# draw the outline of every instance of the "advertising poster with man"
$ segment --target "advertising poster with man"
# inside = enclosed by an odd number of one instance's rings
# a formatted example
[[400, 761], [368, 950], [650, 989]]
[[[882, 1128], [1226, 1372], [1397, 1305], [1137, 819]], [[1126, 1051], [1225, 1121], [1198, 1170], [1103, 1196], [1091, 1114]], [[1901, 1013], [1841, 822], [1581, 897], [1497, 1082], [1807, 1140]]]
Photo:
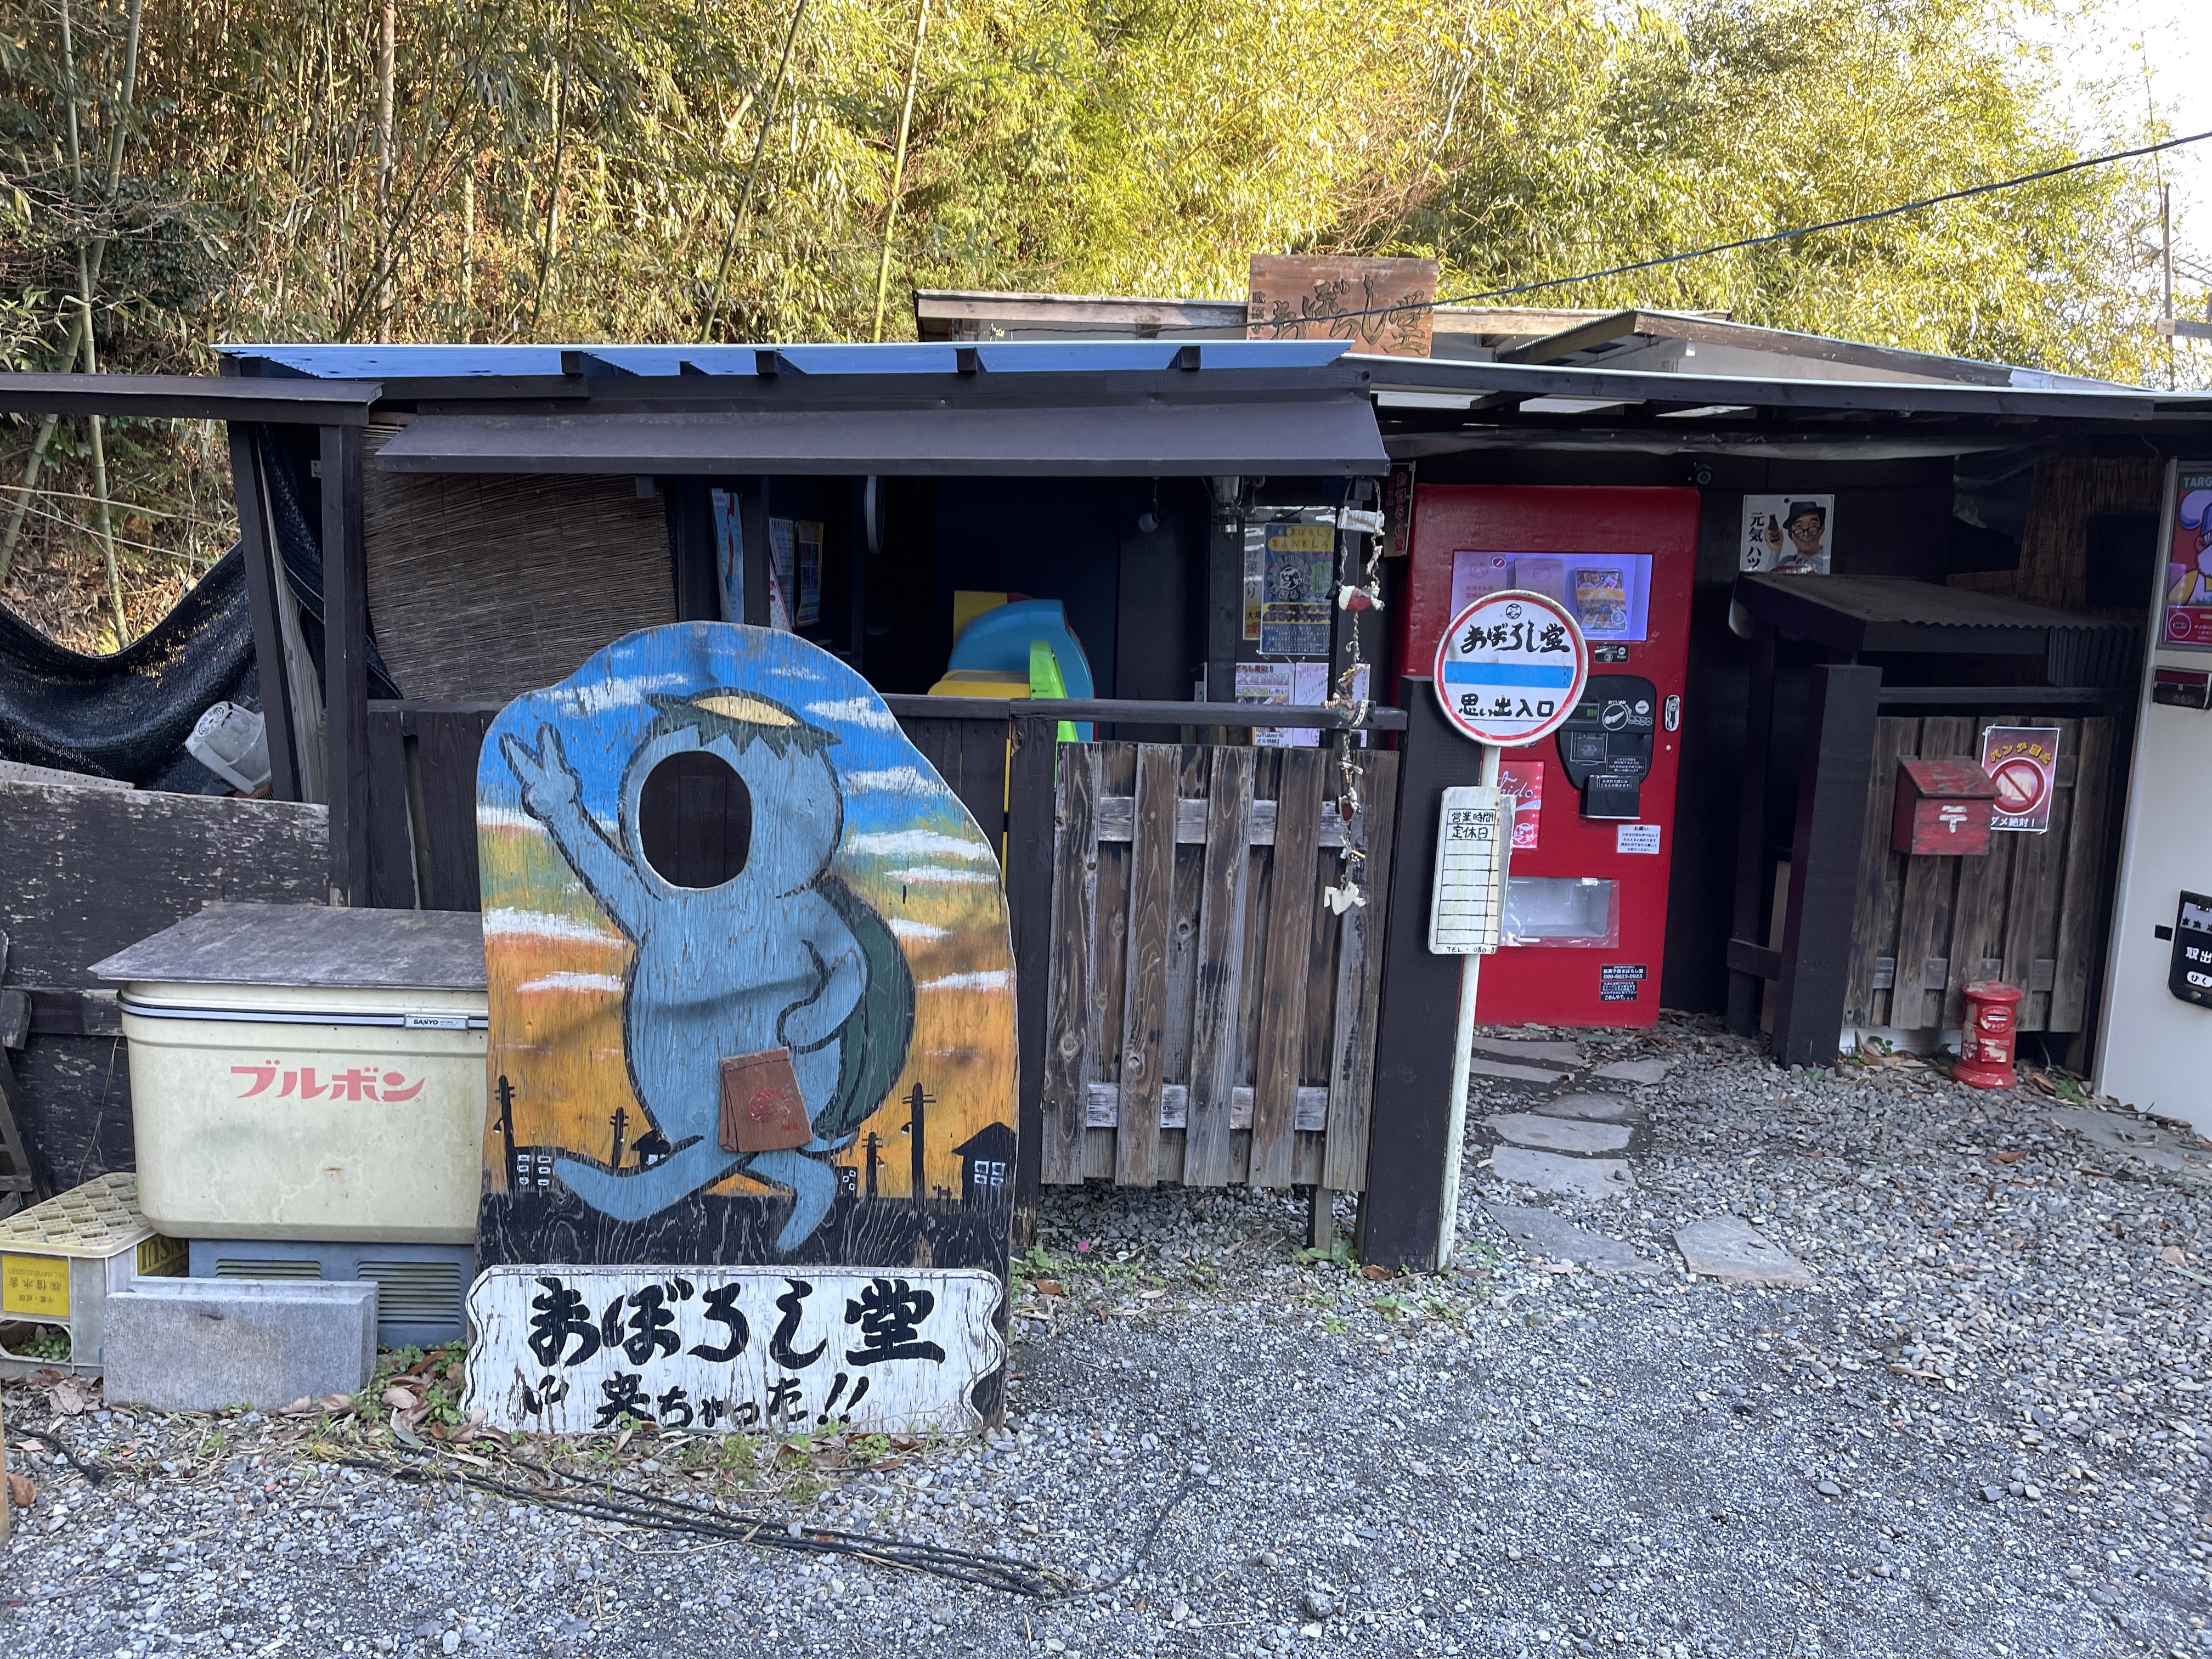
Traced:
[[1784, 574], [1826, 574], [1830, 573], [1835, 516], [1833, 495], [1747, 495], [1744, 498], [1742, 533], [1740, 542], [1740, 569], [1745, 572], [1776, 572]]

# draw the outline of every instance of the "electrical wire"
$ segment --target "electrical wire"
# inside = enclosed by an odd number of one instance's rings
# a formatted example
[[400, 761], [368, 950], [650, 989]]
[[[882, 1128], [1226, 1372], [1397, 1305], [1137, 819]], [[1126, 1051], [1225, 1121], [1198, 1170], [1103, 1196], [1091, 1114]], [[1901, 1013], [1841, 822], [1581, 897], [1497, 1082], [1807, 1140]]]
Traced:
[[[1122, 1571], [1111, 1578], [1085, 1583], [1066, 1571], [1016, 1558], [929, 1543], [805, 1525], [758, 1514], [711, 1510], [631, 1486], [510, 1455], [506, 1462], [539, 1478], [540, 1485], [520, 1485], [455, 1464], [408, 1458], [347, 1456], [333, 1460], [341, 1466], [418, 1485], [453, 1485], [602, 1522], [815, 1555], [840, 1555], [1052, 1603], [1084, 1599], [1112, 1589], [1137, 1572], [1169, 1517], [1200, 1483], [1187, 1480], [1160, 1510]], [[555, 1483], [567, 1483], [576, 1490], [562, 1492]]]
[[[1439, 298], [1302, 317], [1295, 320], [1301, 325], [1384, 315], [1395, 315], [1516, 295], [1547, 289], [1582, 283], [1881, 220], [2118, 161], [2142, 157], [2212, 138], [2212, 130], [2200, 133], [2081, 160], [2006, 179], [1967, 187], [1862, 214], [1638, 261], [1571, 276], [1550, 278]], [[1159, 326], [1159, 334], [1218, 328], [1214, 324], [1170, 324]]]

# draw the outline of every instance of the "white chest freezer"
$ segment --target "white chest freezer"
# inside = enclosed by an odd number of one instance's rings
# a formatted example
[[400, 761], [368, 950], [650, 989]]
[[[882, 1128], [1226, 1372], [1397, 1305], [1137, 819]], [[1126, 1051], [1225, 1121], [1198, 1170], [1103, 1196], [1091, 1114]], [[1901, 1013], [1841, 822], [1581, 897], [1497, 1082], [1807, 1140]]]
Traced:
[[128, 1043], [140, 1207], [149, 1224], [171, 1237], [459, 1243], [474, 1241], [485, 1114], [486, 983], [479, 916], [471, 913], [335, 908], [312, 905], [218, 904], [95, 965], [101, 977], [121, 981], [122, 1025]]

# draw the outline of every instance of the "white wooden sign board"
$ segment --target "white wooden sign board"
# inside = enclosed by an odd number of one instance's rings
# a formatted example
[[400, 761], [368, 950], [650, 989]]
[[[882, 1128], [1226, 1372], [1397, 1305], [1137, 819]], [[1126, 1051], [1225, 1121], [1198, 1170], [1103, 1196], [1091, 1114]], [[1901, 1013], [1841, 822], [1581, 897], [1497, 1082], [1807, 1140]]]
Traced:
[[1574, 615], [1547, 595], [1523, 590], [1505, 590], [1479, 597], [1457, 613], [1440, 636], [1433, 667], [1433, 684], [1447, 721], [1463, 734], [1480, 743], [1504, 747], [1527, 747], [1554, 732], [1570, 718], [1587, 684], [1589, 649]]
[[1437, 854], [1429, 927], [1429, 951], [1436, 954], [1482, 955], [1498, 949], [1511, 832], [1513, 798], [1502, 788], [1481, 786], [1448, 787], [1443, 791]]
[[464, 1407], [503, 1431], [551, 1434], [612, 1431], [641, 1420], [672, 1429], [784, 1434], [847, 1428], [860, 1432], [974, 1431], [981, 1423], [970, 1399], [975, 1384], [1002, 1366], [1006, 1350], [992, 1317], [1004, 1291], [1000, 1279], [986, 1270], [520, 1265], [490, 1267], [471, 1286], [467, 1308], [477, 1336], [469, 1356]]

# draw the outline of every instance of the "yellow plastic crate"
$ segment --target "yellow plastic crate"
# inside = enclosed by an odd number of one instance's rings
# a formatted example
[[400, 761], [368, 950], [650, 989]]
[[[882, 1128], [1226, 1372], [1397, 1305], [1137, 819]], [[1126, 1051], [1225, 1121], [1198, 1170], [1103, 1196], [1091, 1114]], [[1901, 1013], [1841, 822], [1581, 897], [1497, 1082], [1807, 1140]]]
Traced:
[[[140, 1276], [182, 1277], [186, 1273], [187, 1244], [155, 1233], [139, 1212], [137, 1175], [114, 1172], [0, 1220], [0, 1375], [20, 1378], [46, 1370], [94, 1376], [100, 1371], [106, 1297]], [[10, 1339], [21, 1347], [27, 1328], [61, 1328], [70, 1342], [67, 1359], [38, 1358], [9, 1350]]]

